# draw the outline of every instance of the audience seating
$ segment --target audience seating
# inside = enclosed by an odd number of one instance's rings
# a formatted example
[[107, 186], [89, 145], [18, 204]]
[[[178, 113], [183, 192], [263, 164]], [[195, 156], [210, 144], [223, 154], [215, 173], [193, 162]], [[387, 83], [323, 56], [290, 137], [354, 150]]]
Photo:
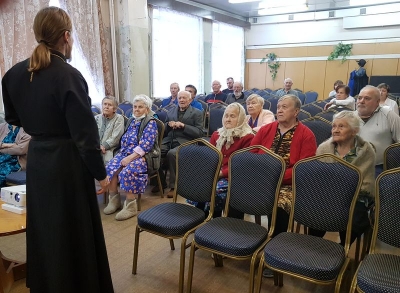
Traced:
[[330, 122], [332, 122], [333, 118], [333, 116], [337, 113], [339, 112], [336, 110], [330, 109], [319, 113], [314, 116], [316, 117], [320, 117]]
[[318, 146], [323, 142], [331, 137], [331, 132], [332, 128], [331, 124], [327, 121], [326, 120], [318, 119], [318, 117], [314, 118], [313, 118], [301, 121], [304, 125], [308, 127], [313, 133], [316, 139], [317, 145]]
[[301, 121], [306, 119], [311, 118], [311, 114], [304, 110], [300, 109], [300, 110], [297, 117], [299, 121], [300, 120]]
[[[162, 141], [164, 136], [165, 126], [163, 122], [158, 119], [155, 119], [157, 125], [158, 133], [158, 144], [161, 150]], [[164, 189], [162, 186], [161, 179], [159, 173], [157, 171], [153, 173], [152, 174], [148, 173], [148, 181], [149, 183], [152, 178], [157, 178], [157, 182], [159, 189], [159, 193], [160, 191], [161, 198], [164, 198]], [[138, 197], [137, 203], [138, 211], [141, 211], [141, 194], [139, 194]]]
[[384, 170], [388, 170], [400, 167], [400, 143], [395, 143], [386, 148], [386, 149], [384, 153]]
[[305, 99], [306, 97], [304, 93], [300, 92], [298, 92], [298, 96], [300, 100], [302, 105], [306, 104], [305, 103]]
[[385, 171], [379, 175], [376, 181], [375, 208], [375, 225], [370, 248], [369, 253], [360, 264], [353, 279], [350, 292], [366, 292], [370, 293], [381, 292], [399, 292], [400, 284], [400, 256], [387, 253], [380, 253], [376, 248], [378, 240], [392, 248], [400, 248], [400, 196], [400, 168]]
[[[270, 110], [271, 106], [271, 102], [268, 100], [264, 100], [263, 110], [264, 109]], [[246, 114], [247, 112], [247, 106], [246, 108]]]
[[324, 108], [327, 103], [328, 102], [324, 101], [320, 100], [322, 101], [316, 101], [311, 104], [313, 104], [323, 109], [324, 109]]
[[222, 127], [222, 120], [226, 106], [221, 104], [211, 104], [209, 108], [209, 115], [208, 126], [207, 135], [210, 136], [219, 128]]
[[267, 101], [271, 102], [270, 103], [270, 110], [275, 116], [277, 112], [277, 105], [279, 98], [275, 97], [271, 98], [270, 97]]
[[124, 115], [124, 112], [121, 108], [117, 107], [116, 112], [117, 113], [123, 115]]
[[[136, 227], [134, 249], [132, 273], [136, 275], [137, 271], [139, 240], [140, 233], [144, 231], [169, 239], [171, 250], [175, 250], [173, 239], [178, 239], [182, 238], [180, 256], [179, 288], [178, 292], [183, 293], [184, 278], [185, 258], [186, 247], [190, 247], [186, 243], [188, 237], [199, 227], [206, 222], [210, 220], [213, 213], [216, 188], [216, 186], [222, 162], [222, 154], [212, 145], [202, 139], [197, 139], [189, 142], [185, 143], [178, 147], [176, 156], [177, 168], [176, 181], [174, 193], [173, 202], [168, 202], [162, 203], [138, 214]], [[195, 207], [181, 203], [177, 203], [177, 194], [186, 199], [197, 202], [210, 202], [210, 213], [206, 219], [204, 211]]]
[[26, 172], [25, 170], [21, 170], [21, 171], [11, 173], [6, 176], [6, 185], [10, 186], [13, 185], [25, 185], [26, 183]]
[[[118, 103], [118, 107], [123, 111], [123, 114], [125, 114], [127, 110], [132, 109], [133, 109], [133, 105], [132, 103], [128, 101], [125, 101], [123, 102], [119, 104]], [[119, 114], [121, 114], [120, 112]]]
[[[280, 185], [282, 181], [285, 168], [285, 162], [281, 157], [261, 146], [254, 146], [237, 151], [230, 156], [229, 163], [229, 175], [230, 179], [224, 215], [223, 217], [216, 218], [205, 224], [195, 231], [191, 247], [187, 288], [187, 292], [191, 292], [195, 252], [198, 248], [214, 253], [214, 261], [216, 266], [222, 266], [222, 256], [237, 260], [244, 260], [251, 259], [250, 271], [249, 292], [253, 293], [255, 263], [258, 255], [272, 234], [273, 226], [270, 231], [261, 225], [240, 219], [227, 217], [229, 206], [244, 213], [259, 216], [272, 214], [275, 218]], [[265, 152], [261, 154], [251, 152], [257, 149], [261, 149]]]
[[153, 104], [159, 107], [160, 108], [162, 104], [162, 100], [158, 98], [154, 98], [156, 99], [153, 99]]
[[306, 96], [304, 104], [312, 103], [313, 102], [317, 101], [318, 97], [318, 93], [313, 91], [309, 91], [305, 93], [305, 97]]
[[131, 118], [132, 116], [133, 108], [129, 108], [131, 109], [127, 109], [125, 112], [125, 116], [128, 118]]
[[91, 105], [91, 109], [94, 116], [98, 115], [96, 114], [101, 114], [102, 112], [100, 108], [94, 105]]
[[302, 93], [304, 92], [300, 89], [297, 88], [293, 89], [300, 93]]
[[[263, 268], [266, 266], [274, 271], [274, 285], [283, 286], [283, 274], [302, 279], [316, 284], [325, 285], [336, 284], [335, 292], [339, 293], [343, 275], [350, 262], [348, 255], [352, 220], [354, 207], [361, 187], [361, 173], [357, 168], [334, 155], [326, 154], [298, 161], [293, 168], [293, 201], [289, 223], [288, 232], [281, 233], [270, 240], [266, 245], [260, 261], [257, 279], [257, 288], [256, 292], [260, 292]], [[326, 239], [304, 234], [293, 233], [294, 221], [305, 226], [316, 230], [337, 232], [347, 230], [346, 240], [344, 247], [337, 243]], [[328, 160], [334, 163], [326, 163], [321, 160]]]
[[312, 117], [319, 113], [323, 111], [323, 108], [320, 107], [311, 103], [306, 105], [301, 106], [301, 110], [302, 109], [310, 114]]

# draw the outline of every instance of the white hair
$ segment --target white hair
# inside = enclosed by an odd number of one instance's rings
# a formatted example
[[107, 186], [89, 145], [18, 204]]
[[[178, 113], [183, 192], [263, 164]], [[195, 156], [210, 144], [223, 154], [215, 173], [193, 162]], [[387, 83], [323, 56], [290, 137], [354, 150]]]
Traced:
[[152, 101], [148, 96], [143, 94], [139, 94], [134, 97], [132, 102], [133, 104], [137, 102], [143, 102], [148, 109], [151, 110], [152, 105]]

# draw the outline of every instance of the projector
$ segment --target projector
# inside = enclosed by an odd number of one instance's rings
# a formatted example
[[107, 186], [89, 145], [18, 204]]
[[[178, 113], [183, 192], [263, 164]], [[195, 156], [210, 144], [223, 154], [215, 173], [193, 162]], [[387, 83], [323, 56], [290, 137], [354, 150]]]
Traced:
[[19, 186], [15, 186], [5, 187], [1, 188], [1, 200], [6, 203], [17, 207], [25, 207], [26, 205], [26, 185], [17, 185]]

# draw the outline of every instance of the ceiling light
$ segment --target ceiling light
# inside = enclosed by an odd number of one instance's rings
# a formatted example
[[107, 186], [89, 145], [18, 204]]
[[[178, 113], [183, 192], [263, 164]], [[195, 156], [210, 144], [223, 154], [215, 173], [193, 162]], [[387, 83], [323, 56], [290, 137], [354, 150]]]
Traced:
[[242, 3], [255, 2], [259, 2], [262, 0], [229, 0], [229, 3], [236, 4]]
[[303, 2], [304, 0], [303, 1], [289, 0], [283, 0], [279, 1], [264, 1], [259, 4], [259, 9], [258, 14], [261, 15], [270, 15], [283, 14], [294, 13], [303, 12], [308, 10], [308, 4]]

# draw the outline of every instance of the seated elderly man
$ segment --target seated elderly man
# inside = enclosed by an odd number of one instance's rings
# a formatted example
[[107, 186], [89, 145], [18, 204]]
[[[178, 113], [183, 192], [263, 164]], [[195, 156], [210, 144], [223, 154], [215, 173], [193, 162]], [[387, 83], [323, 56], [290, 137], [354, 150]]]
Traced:
[[242, 104], [246, 101], [247, 97], [243, 92], [243, 84], [239, 81], [235, 82], [234, 81], [233, 88], [234, 92], [228, 95], [226, 100], [225, 103], [230, 104], [234, 102], [236, 102]]
[[285, 95], [290, 94], [294, 95], [298, 97], [298, 93], [296, 90], [292, 90], [292, 88], [293, 82], [291, 78], [286, 78], [284, 81], [284, 88], [281, 89], [277, 91], [275, 95], [278, 97], [281, 97]]
[[219, 81], [215, 80], [212, 84], [212, 88], [213, 92], [206, 96], [205, 101], [205, 102], [209, 103], [213, 103], [219, 101], [225, 102], [226, 98], [227, 97], [225, 93], [221, 92], [221, 84]]
[[[202, 126], [203, 124], [203, 113], [190, 105], [191, 101], [191, 94], [186, 91], [180, 91], [178, 94], [178, 106], [170, 110], [167, 114], [165, 135], [161, 145], [162, 153], [168, 153], [166, 155], [169, 171], [169, 186], [171, 189], [167, 195], [170, 199], [173, 197], [173, 193], [175, 186], [176, 162], [176, 153], [177, 147], [186, 142], [194, 139], [201, 138], [203, 134]], [[163, 186], [166, 186], [166, 179], [164, 174], [160, 169], [159, 174], [160, 174]], [[152, 191], [157, 191], [154, 187]]]
[[360, 92], [357, 101], [357, 108], [356, 112], [362, 120], [359, 136], [368, 142], [372, 143], [376, 150], [375, 172], [375, 176], [378, 176], [383, 170], [383, 157], [385, 149], [394, 142], [400, 142], [400, 117], [394, 112], [388, 108], [380, 106], [380, 97], [381, 95], [379, 89], [373, 86], [367, 85]]
[[122, 115], [116, 113], [118, 105], [116, 98], [111, 96], [106, 96], [102, 101], [102, 114], [95, 115], [95, 118], [98, 128], [100, 140], [100, 147], [105, 165], [113, 158], [113, 153], [116, 147], [119, 145], [120, 139], [124, 131], [124, 119]]
[[191, 101], [190, 105], [195, 108], [201, 110], [199, 111], [203, 111], [204, 110], [202, 104], [199, 102], [195, 100], [196, 94], [197, 94], [197, 90], [196, 87], [190, 84], [188, 85], [186, 85], [185, 90], [191, 94]]
[[234, 79], [232, 77], [228, 77], [226, 81], [227, 85], [227, 88], [221, 91], [227, 95], [234, 92], [233, 85], [234, 83]]
[[179, 84], [175, 82], [170, 85], [170, 90], [171, 96], [163, 100], [161, 106], [162, 108], [170, 105], [173, 104], [177, 105], [178, 104], [177, 95], [180, 89]]
[[254, 132], [258, 132], [261, 127], [274, 121], [275, 121], [274, 114], [270, 111], [263, 108], [264, 102], [264, 98], [256, 94], [252, 94], [247, 98], [246, 103], [247, 111], [249, 115], [247, 115], [247, 121], [250, 126]]

